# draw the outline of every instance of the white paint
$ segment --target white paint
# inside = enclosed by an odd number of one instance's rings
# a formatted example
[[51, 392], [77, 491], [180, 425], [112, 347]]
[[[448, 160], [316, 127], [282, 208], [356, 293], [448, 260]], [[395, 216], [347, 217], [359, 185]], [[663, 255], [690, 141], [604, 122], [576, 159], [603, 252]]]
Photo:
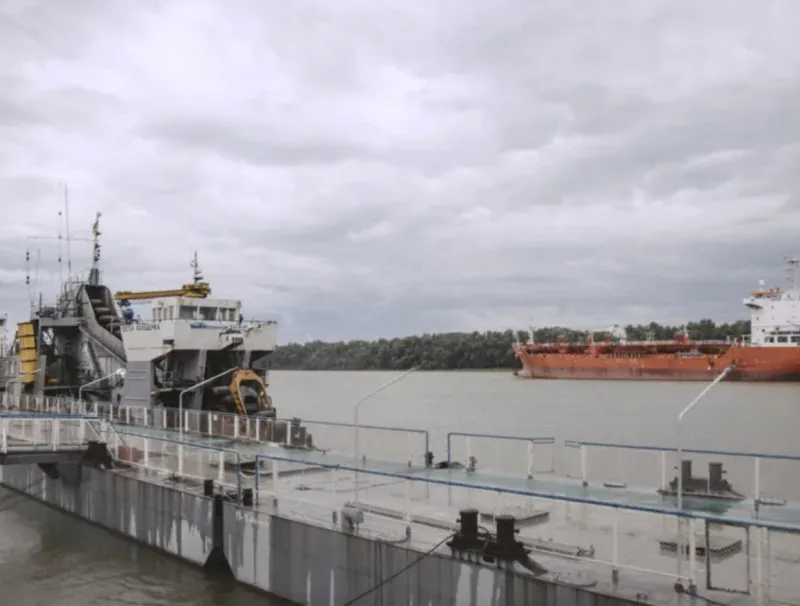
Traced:
[[[247, 350], [274, 351], [277, 340], [277, 323], [270, 321], [238, 321], [242, 301], [225, 299], [169, 297], [153, 301], [151, 305], [152, 320], [122, 326], [122, 337], [129, 362], [150, 361], [172, 350], [218, 351], [235, 342], [241, 343], [238, 349]], [[177, 309], [193, 309], [190, 318], [180, 318]], [[202, 310], [215, 310], [206, 317]]]
[[751, 309], [751, 327], [750, 344], [766, 347], [796, 347], [800, 346], [800, 279], [800, 259], [787, 259], [786, 263], [790, 272], [789, 289], [766, 289], [762, 287], [743, 300], [744, 305]]

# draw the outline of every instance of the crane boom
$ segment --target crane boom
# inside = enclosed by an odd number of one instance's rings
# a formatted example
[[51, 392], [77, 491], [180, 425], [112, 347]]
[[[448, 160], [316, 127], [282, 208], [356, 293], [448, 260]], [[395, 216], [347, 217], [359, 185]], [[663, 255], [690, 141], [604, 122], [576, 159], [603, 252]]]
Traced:
[[143, 301], [166, 297], [206, 298], [211, 292], [210, 284], [203, 282], [190, 284], [184, 284], [180, 289], [153, 291], [140, 291], [136, 292], [128, 291], [119, 291], [114, 294], [115, 301]]
[[185, 284], [179, 289], [175, 289], [155, 291], [140, 291], [136, 292], [128, 291], [119, 291], [114, 294], [114, 299], [119, 302], [123, 306], [132, 301], [145, 301], [159, 298], [176, 297], [199, 298], [206, 298], [211, 292], [211, 287], [209, 283], [202, 281], [203, 277], [199, 265], [196, 250], [190, 265], [194, 271], [193, 274], [193, 283]]

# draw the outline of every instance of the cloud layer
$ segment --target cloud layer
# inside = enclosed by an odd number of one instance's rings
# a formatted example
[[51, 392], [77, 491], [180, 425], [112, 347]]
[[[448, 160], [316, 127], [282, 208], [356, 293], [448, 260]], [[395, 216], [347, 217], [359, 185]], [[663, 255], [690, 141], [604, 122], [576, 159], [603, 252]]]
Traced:
[[[601, 3], [509, 0], [423, 3], [365, 0], [287, 2], [232, 0], [223, 7], [209, 0], [166, 0], [137, 5], [81, 0], [66, 6], [44, 0], [13, 0], [0, 9], [0, 283], [0, 307], [18, 321], [27, 315], [24, 252], [39, 253], [38, 287], [52, 299], [58, 285], [58, 242], [28, 238], [57, 235], [61, 183], [69, 183], [71, 234], [87, 239], [96, 211], [103, 211], [105, 281], [114, 289], [170, 288], [189, 280], [188, 260], [195, 248], [216, 295], [243, 298], [250, 316], [279, 318], [283, 340], [387, 337], [432, 331], [522, 327], [528, 323], [602, 327], [611, 323], [745, 317], [740, 298], [761, 278], [780, 282], [782, 256], [796, 251], [800, 215], [800, 45], [795, 36], [800, 10], [798, 2], [707, 1], [700, 3], [660, 1]], [[90, 264], [90, 244], [77, 239], [71, 245], [74, 267]]]

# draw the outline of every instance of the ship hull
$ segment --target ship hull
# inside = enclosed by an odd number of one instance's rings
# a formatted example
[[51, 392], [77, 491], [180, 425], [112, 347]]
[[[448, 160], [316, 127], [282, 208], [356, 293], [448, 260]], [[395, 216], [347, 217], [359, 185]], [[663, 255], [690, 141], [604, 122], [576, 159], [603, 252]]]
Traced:
[[734, 369], [726, 376], [724, 380], [755, 382], [800, 382], [800, 348], [775, 348], [745, 347], [733, 348], [721, 355], [692, 358], [682, 358], [671, 355], [656, 355], [634, 358], [609, 355], [590, 355], [528, 352], [519, 347], [515, 353], [523, 368], [517, 373], [521, 378], [583, 380], [641, 380], [664, 381], [709, 381], [717, 377], [726, 366], [734, 365]]

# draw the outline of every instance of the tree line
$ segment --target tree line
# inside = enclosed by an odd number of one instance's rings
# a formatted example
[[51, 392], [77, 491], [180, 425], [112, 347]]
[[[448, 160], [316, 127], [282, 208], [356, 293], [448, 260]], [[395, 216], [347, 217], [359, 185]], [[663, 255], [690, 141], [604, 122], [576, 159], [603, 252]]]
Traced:
[[[290, 370], [402, 370], [417, 366], [426, 370], [493, 369], [515, 368], [519, 366], [513, 355], [512, 344], [517, 341], [526, 342], [530, 336], [526, 330], [462, 333], [441, 333], [371, 341], [358, 340], [333, 342], [314, 341], [302, 344], [294, 343], [279, 346], [273, 354], [272, 368]], [[692, 340], [734, 339], [750, 333], [750, 321], [717, 324], [707, 318], [684, 326]], [[629, 325], [624, 328], [629, 340], [669, 340], [683, 332], [683, 327], [664, 325], [652, 322], [646, 325]], [[550, 327], [534, 330], [535, 342], [555, 342], [562, 336], [566, 342], [585, 342], [590, 333], [561, 327]], [[598, 342], [608, 337], [608, 333], [598, 332], [592, 334]]]

